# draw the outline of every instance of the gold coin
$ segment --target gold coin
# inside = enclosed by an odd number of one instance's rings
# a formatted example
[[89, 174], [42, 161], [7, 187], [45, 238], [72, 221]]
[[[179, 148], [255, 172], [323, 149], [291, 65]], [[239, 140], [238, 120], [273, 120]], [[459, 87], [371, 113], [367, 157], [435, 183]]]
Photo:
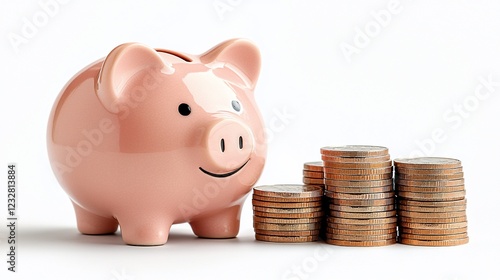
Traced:
[[391, 245], [396, 243], [396, 239], [391, 238], [391, 239], [386, 240], [368, 241], [351, 241], [343, 240], [331, 239], [327, 238], [325, 241], [327, 244], [343, 246], [358, 247], [369, 247], [382, 246]]
[[323, 179], [324, 177], [324, 173], [322, 172], [310, 171], [304, 170], [303, 173], [303, 177], [305, 177], [313, 179]]
[[458, 217], [442, 218], [417, 218], [411, 217], [399, 216], [399, 220], [402, 222], [415, 223], [420, 223], [424, 224], [433, 223], [431, 224], [440, 223], [450, 223], [467, 222], [467, 217], [465, 216]]
[[396, 177], [399, 179], [406, 180], [410, 180], [421, 181], [421, 180], [425, 181], [446, 180], [450, 180], [463, 179], [464, 174], [461, 172], [459, 173], [450, 174], [438, 175], [430, 175], [424, 174], [426, 175], [416, 174], [408, 174], [396, 173], [397, 175]]
[[254, 229], [255, 233], [263, 235], [274, 236], [319, 236], [320, 232], [320, 230], [314, 230], [294, 231], [282, 231], [266, 230]]
[[279, 218], [270, 218], [255, 216], [253, 216], [253, 220], [254, 222], [265, 223], [286, 224], [298, 224], [315, 223], [320, 222], [324, 219], [322, 217], [312, 218], [297, 218], [293, 219]]
[[375, 169], [391, 167], [392, 166], [392, 162], [393, 161], [389, 160], [388, 161], [376, 162], [357, 162], [353, 163], [349, 162], [348, 163], [340, 162], [334, 162], [324, 161], [324, 164], [325, 168], [344, 169], [366, 169], [370, 168]]
[[470, 241], [468, 237], [465, 238], [456, 239], [442, 240], [420, 240], [412, 239], [400, 238], [400, 243], [409, 245], [422, 246], [435, 246], [433, 247], [442, 246], [454, 246], [466, 244]]
[[447, 235], [463, 233], [467, 233], [467, 226], [458, 228], [440, 229], [427, 229], [409, 228], [401, 226], [398, 227], [400, 233], [402, 234], [404, 233], [408, 234], [425, 235]]
[[410, 174], [431, 175], [436, 175], [453, 174], [461, 172], [463, 172], [463, 168], [462, 167], [443, 169], [415, 169], [399, 167], [396, 167], [396, 172], [400, 174]]
[[308, 162], [304, 163], [303, 169], [309, 171], [314, 171], [323, 172], [323, 162], [321, 161], [316, 161], [314, 162]]
[[288, 208], [302, 208], [321, 207], [322, 205], [322, 201], [306, 202], [288, 202], [284, 203], [276, 202], [269, 202], [256, 200], [252, 200], [252, 205], [257, 206], [275, 208], [285, 209]]
[[422, 187], [438, 187], [457, 186], [464, 185], [464, 179], [446, 180], [425, 181], [421, 180], [419, 181], [413, 180], [409, 180], [397, 179], [396, 178], [395, 183], [399, 185], [411, 186]]
[[253, 210], [258, 212], [275, 213], [283, 214], [302, 213], [318, 212], [322, 211], [322, 207], [318, 207], [300, 208], [273, 208], [269, 207], [253, 206]]
[[330, 215], [334, 217], [344, 218], [363, 219], [383, 218], [388, 217], [395, 217], [396, 215], [396, 210], [392, 210], [390, 211], [375, 212], [361, 213], [346, 212], [334, 211], [330, 211]]
[[392, 185], [393, 181], [392, 179], [381, 180], [365, 181], [347, 181], [341, 180], [325, 179], [325, 184], [329, 186], [351, 187], [379, 187], [383, 186]]
[[401, 211], [406, 211], [414, 213], [422, 212], [423, 213], [447, 213], [447, 212], [451, 213], [459, 211], [465, 211], [466, 209], [466, 204], [464, 203], [463, 205], [455, 206], [434, 207], [409, 206], [407, 205], [399, 205], [398, 208]]
[[354, 241], [374, 241], [379, 240], [396, 239], [397, 233], [395, 232], [387, 234], [379, 235], [345, 235], [328, 233], [327, 231], [326, 236], [329, 239], [341, 240]]
[[428, 207], [448, 207], [465, 206], [466, 204], [466, 199], [457, 200], [451, 201], [423, 201], [411, 200], [403, 199], [399, 198], [398, 202], [400, 206], [407, 206]]
[[285, 203], [292, 202], [307, 202], [322, 201], [323, 197], [322, 196], [312, 197], [275, 197], [261, 196], [253, 194], [252, 197], [253, 200], [265, 201], [274, 202], [281, 202]]
[[311, 178], [303, 177], [303, 183], [307, 185], [324, 185], [324, 180], [323, 178], [319, 179], [315, 178]]
[[396, 159], [394, 161], [395, 166], [398, 168], [400, 167], [410, 169], [436, 169], [457, 168], [462, 166], [460, 160], [450, 158], [428, 157], [420, 157], [418, 158]]
[[378, 187], [342, 187], [325, 185], [325, 190], [330, 192], [347, 193], [355, 194], [356, 193], [365, 193], [363, 194], [369, 193], [373, 193], [388, 192], [393, 191], [393, 186], [391, 185], [384, 186]]
[[403, 227], [409, 228], [420, 229], [447, 229], [458, 228], [462, 228], [467, 226], [467, 222], [447, 223], [418, 223], [400, 222], [399, 225]]
[[372, 219], [350, 219], [346, 218], [328, 217], [327, 220], [328, 223], [332, 223], [351, 224], [365, 225], [368, 224], [380, 224], [393, 223], [397, 222], [397, 218], [395, 217], [380, 218]]
[[454, 192], [438, 193], [426, 193], [408, 192], [398, 191], [398, 197], [402, 197], [407, 199], [425, 201], [440, 201], [457, 200], [461, 200], [465, 198], [465, 191]]
[[320, 228], [320, 223], [298, 224], [282, 224], [262, 223], [253, 223], [254, 229], [258, 229], [272, 231], [292, 231], [311, 230], [316, 230]]
[[280, 184], [278, 185], [270, 185], [258, 186], [253, 188], [255, 194], [260, 196], [281, 197], [321, 197], [323, 194], [323, 190], [321, 187], [309, 185], [289, 184]]
[[330, 202], [336, 205], [355, 206], [378, 206], [394, 204], [395, 200], [394, 198], [376, 199], [366, 200], [346, 199], [338, 199], [332, 198]]
[[329, 208], [332, 210], [345, 212], [358, 213], [365, 213], [378, 212], [394, 210], [395, 209], [395, 205], [394, 204], [379, 206], [349, 206], [339, 205], [329, 204]]
[[396, 229], [397, 225], [397, 223], [389, 223], [375, 224], [359, 225], [349, 224], [331, 223], [327, 221], [327, 228], [339, 229], [350, 230], [358, 230], [362, 231], [371, 230], [395, 229]]
[[430, 241], [433, 240], [443, 240], [456, 239], [460, 239], [468, 237], [468, 235], [465, 231], [464, 233], [453, 234], [447, 235], [422, 235], [410, 234], [402, 233], [399, 237], [405, 239], [424, 240]]
[[344, 169], [328, 168], [324, 168], [324, 173], [336, 174], [351, 175], [370, 175], [381, 174], [392, 173], [392, 167], [385, 167], [387, 168], [367, 169]]
[[459, 186], [443, 187], [414, 187], [410, 186], [396, 185], [396, 189], [399, 191], [410, 192], [423, 192], [436, 193], [434, 192], [445, 193], [450, 192], [465, 191], [465, 186], [463, 185]]
[[345, 235], [383, 235], [392, 233], [396, 232], [396, 227], [386, 229], [374, 230], [354, 230], [336, 229], [327, 227], [326, 230], [327, 233]]
[[377, 162], [381, 162], [390, 160], [390, 155], [387, 155], [375, 157], [344, 157], [332, 156], [322, 155], [321, 157], [323, 161], [333, 162], [346, 163], [364, 163]]
[[333, 192], [326, 192], [325, 195], [331, 198], [338, 199], [345, 199], [350, 200], [348, 199], [357, 200], [369, 200], [378, 199], [393, 198], [396, 194], [392, 191], [388, 192], [373, 193], [359, 194], [349, 194]]
[[380, 146], [360, 145], [344, 145], [346, 146], [341, 146], [331, 147], [333, 146], [321, 147], [320, 151], [322, 155], [332, 156], [347, 157], [360, 157], [379, 156], [383, 156], [388, 154], [388, 148]]
[[392, 173], [379, 174], [363, 175], [347, 175], [339, 174], [325, 173], [325, 178], [328, 179], [347, 181], [364, 181], [383, 180], [392, 179]]
[[264, 212], [256, 211], [254, 210], [253, 212], [255, 216], [271, 218], [286, 218], [290, 219], [297, 218], [313, 218], [325, 216], [323, 211], [316, 212], [298, 213], [280, 213]]
[[461, 217], [465, 217], [466, 215], [466, 211], [442, 212], [426, 212], [428, 213], [418, 212], [408, 211], [398, 210], [398, 215], [403, 217], [420, 218], [448, 218]]
[[273, 242], [282, 243], [292, 243], [307, 242], [311, 242], [316, 241], [320, 238], [319, 237], [318, 235], [310, 236], [270, 236], [258, 234], [255, 234], [255, 239], [261, 241]]

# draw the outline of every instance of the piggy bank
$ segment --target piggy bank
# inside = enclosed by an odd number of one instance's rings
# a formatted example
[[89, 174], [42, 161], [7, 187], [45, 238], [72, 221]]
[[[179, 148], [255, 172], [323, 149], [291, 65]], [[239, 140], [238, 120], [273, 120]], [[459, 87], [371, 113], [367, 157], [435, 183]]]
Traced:
[[138, 43], [127, 43], [114, 48], [106, 57], [84, 68], [65, 85], [54, 104], [48, 124], [47, 141], [49, 159], [57, 180], [68, 195], [75, 210], [78, 230], [84, 234], [110, 234], [116, 232], [119, 225], [123, 241], [132, 245], [160, 245], [166, 243], [172, 224], [188, 222], [198, 238], [232, 238], [238, 234], [241, 209], [247, 195], [260, 176], [265, 162], [266, 146], [263, 123], [254, 98], [254, 89], [260, 72], [260, 52], [251, 42], [236, 38], [220, 44], [201, 55], [191, 55], [163, 49], [154, 49]]

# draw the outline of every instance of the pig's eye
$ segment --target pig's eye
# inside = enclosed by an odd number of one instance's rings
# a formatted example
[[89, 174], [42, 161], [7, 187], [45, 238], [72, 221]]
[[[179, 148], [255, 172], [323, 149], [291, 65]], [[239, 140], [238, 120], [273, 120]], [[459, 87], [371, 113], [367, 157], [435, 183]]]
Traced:
[[237, 112], [239, 112], [241, 110], [241, 106], [239, 102], [237, 100], [233, 100], [231, 104], [232, 104], [233, 109]]
[[178, 106], [178, 112], [183, 116], [187, 116], [191, 113], [191, 109], [189, 105], [185, 103], [183, 103]]

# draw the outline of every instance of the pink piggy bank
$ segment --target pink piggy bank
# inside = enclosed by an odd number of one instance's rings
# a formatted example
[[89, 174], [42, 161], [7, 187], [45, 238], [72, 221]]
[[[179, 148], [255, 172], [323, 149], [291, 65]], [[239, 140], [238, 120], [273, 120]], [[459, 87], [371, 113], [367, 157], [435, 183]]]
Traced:
[[53, 107], [48, 124], [47, 140], [48, 152], [52, 168], [58, 180], [71, 199], [76, 215], [78, 230], [84, 234], [114, 234], [119, 224], [124, 242], [133, 245], [165, 245], [172, 224], [188, 222], [197, 236], [207, 238], [232, 238], [238, 234], [241, 209], [247, 195], [260, 176], [265, 162], [266, 145], [262, 120], [254, 98], [254, 90], [260, 70], [260, 55], [258, 49], [247, 40], [233, 39], [222, 43], [199, 56], [152, 48], [136, 43], [123, 44], [111, 51], [107, 57], [92, 64], [73, 77], [62, 90]]

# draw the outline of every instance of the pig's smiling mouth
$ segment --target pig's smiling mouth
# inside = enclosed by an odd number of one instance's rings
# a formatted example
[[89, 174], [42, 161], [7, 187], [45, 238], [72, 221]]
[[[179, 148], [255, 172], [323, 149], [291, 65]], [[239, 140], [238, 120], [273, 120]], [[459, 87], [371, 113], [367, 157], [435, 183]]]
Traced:
[[218, 178], [223, 178], [228, 177], [232, 175], [233, 175], [239, 171], [248, 163], [250, 159], [248, 159], [245, 163], [238, 168], [234, 170], [227, 173], [217, 174], [219, 173], [213, 173], [206, 170], [201, 167], [198, 168], [204, 173], [210, 176]]

